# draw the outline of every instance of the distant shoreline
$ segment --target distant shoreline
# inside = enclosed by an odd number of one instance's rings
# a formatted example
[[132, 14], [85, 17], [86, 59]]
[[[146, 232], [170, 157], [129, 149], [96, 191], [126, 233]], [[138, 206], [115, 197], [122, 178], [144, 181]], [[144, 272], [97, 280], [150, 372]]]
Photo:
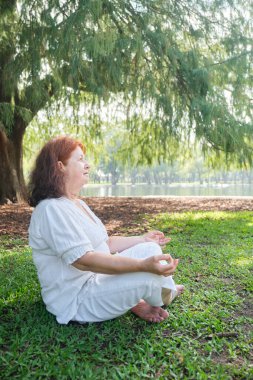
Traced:
[[121, 198], [132, 199], [130, 198], [137, 199], [166, 199], [199, 199], [228, 199], [249, 200], [253, 200], [253, 196], [235, 196], [225, 195], [223, 196], [219, 195], [215, 196], [210, 196], [188, 195], [190, 196], [184, 195], [157, 195], [137, 196], [88, 196], [82, 195], [82, 197], [87, 198]]
[[81, 195], [89, 197], [112, 197], [110, 196], [119, 197], [148, 197], [152, 198], [183, 197], [221, 197], [253, 197], [253, 184], [199, 184], [187, 183], [189, 184], [182, 183], [180, 184], [162, 184], [158, 185], [137, 184], [133, 185], [129, 184], [119, 184], [115, 185], [105, 184], [97, 185], [99, 184], [89, 184], [82, 189]]

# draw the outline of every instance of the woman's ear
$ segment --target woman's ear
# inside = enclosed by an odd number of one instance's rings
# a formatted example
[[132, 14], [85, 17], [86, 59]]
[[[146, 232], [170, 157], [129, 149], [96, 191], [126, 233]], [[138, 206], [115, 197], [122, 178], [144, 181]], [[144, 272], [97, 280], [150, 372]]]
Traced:
[[58, 167], [60, 170], [61, 171], [65, 171], [65, 167], [63, 163], [61, 162], [63, 161], [58, 161], [57, 163]]

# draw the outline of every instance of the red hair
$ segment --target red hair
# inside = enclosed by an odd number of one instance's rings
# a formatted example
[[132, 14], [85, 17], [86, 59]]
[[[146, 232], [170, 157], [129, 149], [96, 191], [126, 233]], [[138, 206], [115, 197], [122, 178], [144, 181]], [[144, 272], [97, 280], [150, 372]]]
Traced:
[[36, 160], [35, 167], [30, 177], [29, 190], [29, 204], [32, 206], [36, 206], [41, 200], [49, 198], [58, 198], [65, 195], [65, 187], [64, 174], [60, 170], [58, 164], [58, 160], [65, 164], [74, 150], [79, 146], [85, 154], [85, 146], [79, 141], [67, 136], [61, 136], [63, 137], [58, 137], [51, 140], [42, 148]]

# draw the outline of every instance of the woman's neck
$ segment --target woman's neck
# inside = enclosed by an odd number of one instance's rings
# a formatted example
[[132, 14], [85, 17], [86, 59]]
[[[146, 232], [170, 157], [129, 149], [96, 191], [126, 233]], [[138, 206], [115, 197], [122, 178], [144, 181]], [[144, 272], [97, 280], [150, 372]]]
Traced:
[[65, 196], [69, 199], [73, 201], [77, 200], [79, 197], [79, 191], [69, 190], [68, 189], [65, 193]]

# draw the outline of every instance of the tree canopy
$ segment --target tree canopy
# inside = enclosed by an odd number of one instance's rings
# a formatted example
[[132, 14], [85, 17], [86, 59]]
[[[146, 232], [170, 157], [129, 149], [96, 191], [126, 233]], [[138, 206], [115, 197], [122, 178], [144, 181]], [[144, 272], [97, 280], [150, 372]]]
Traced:
[[[249, 1], [217, 0], [143, 0], [135, 1], [111, 0], [33, 1], [29, 0], [0, 2], [0, 145], [1, 173], [0, 200], [7, 198], [14, 200], [25, 195], [22, 170], [22, 140], [26, 128], [39, 111], [54, 103], [67, 101], [77, 106], [82, 102], [88, 102], [96, 106], [101, 99], [106, 102], [117, 95], [126, 116], [126, 127], [129, 132], [129, 152], [135, 149], [150, 162], [153, 158], [166, 159], [172, 141], [200, 141], [204, 151], [211, 149], [237, 159], [242, 163], [252, 164], [252, 57], [253, 53], [252, 32], [253, 6]], [[88, 125], [88, 130], [98, 133], [102, 122]], [[9, 173], [13, 173], [12, 178], [7, 180]]]

